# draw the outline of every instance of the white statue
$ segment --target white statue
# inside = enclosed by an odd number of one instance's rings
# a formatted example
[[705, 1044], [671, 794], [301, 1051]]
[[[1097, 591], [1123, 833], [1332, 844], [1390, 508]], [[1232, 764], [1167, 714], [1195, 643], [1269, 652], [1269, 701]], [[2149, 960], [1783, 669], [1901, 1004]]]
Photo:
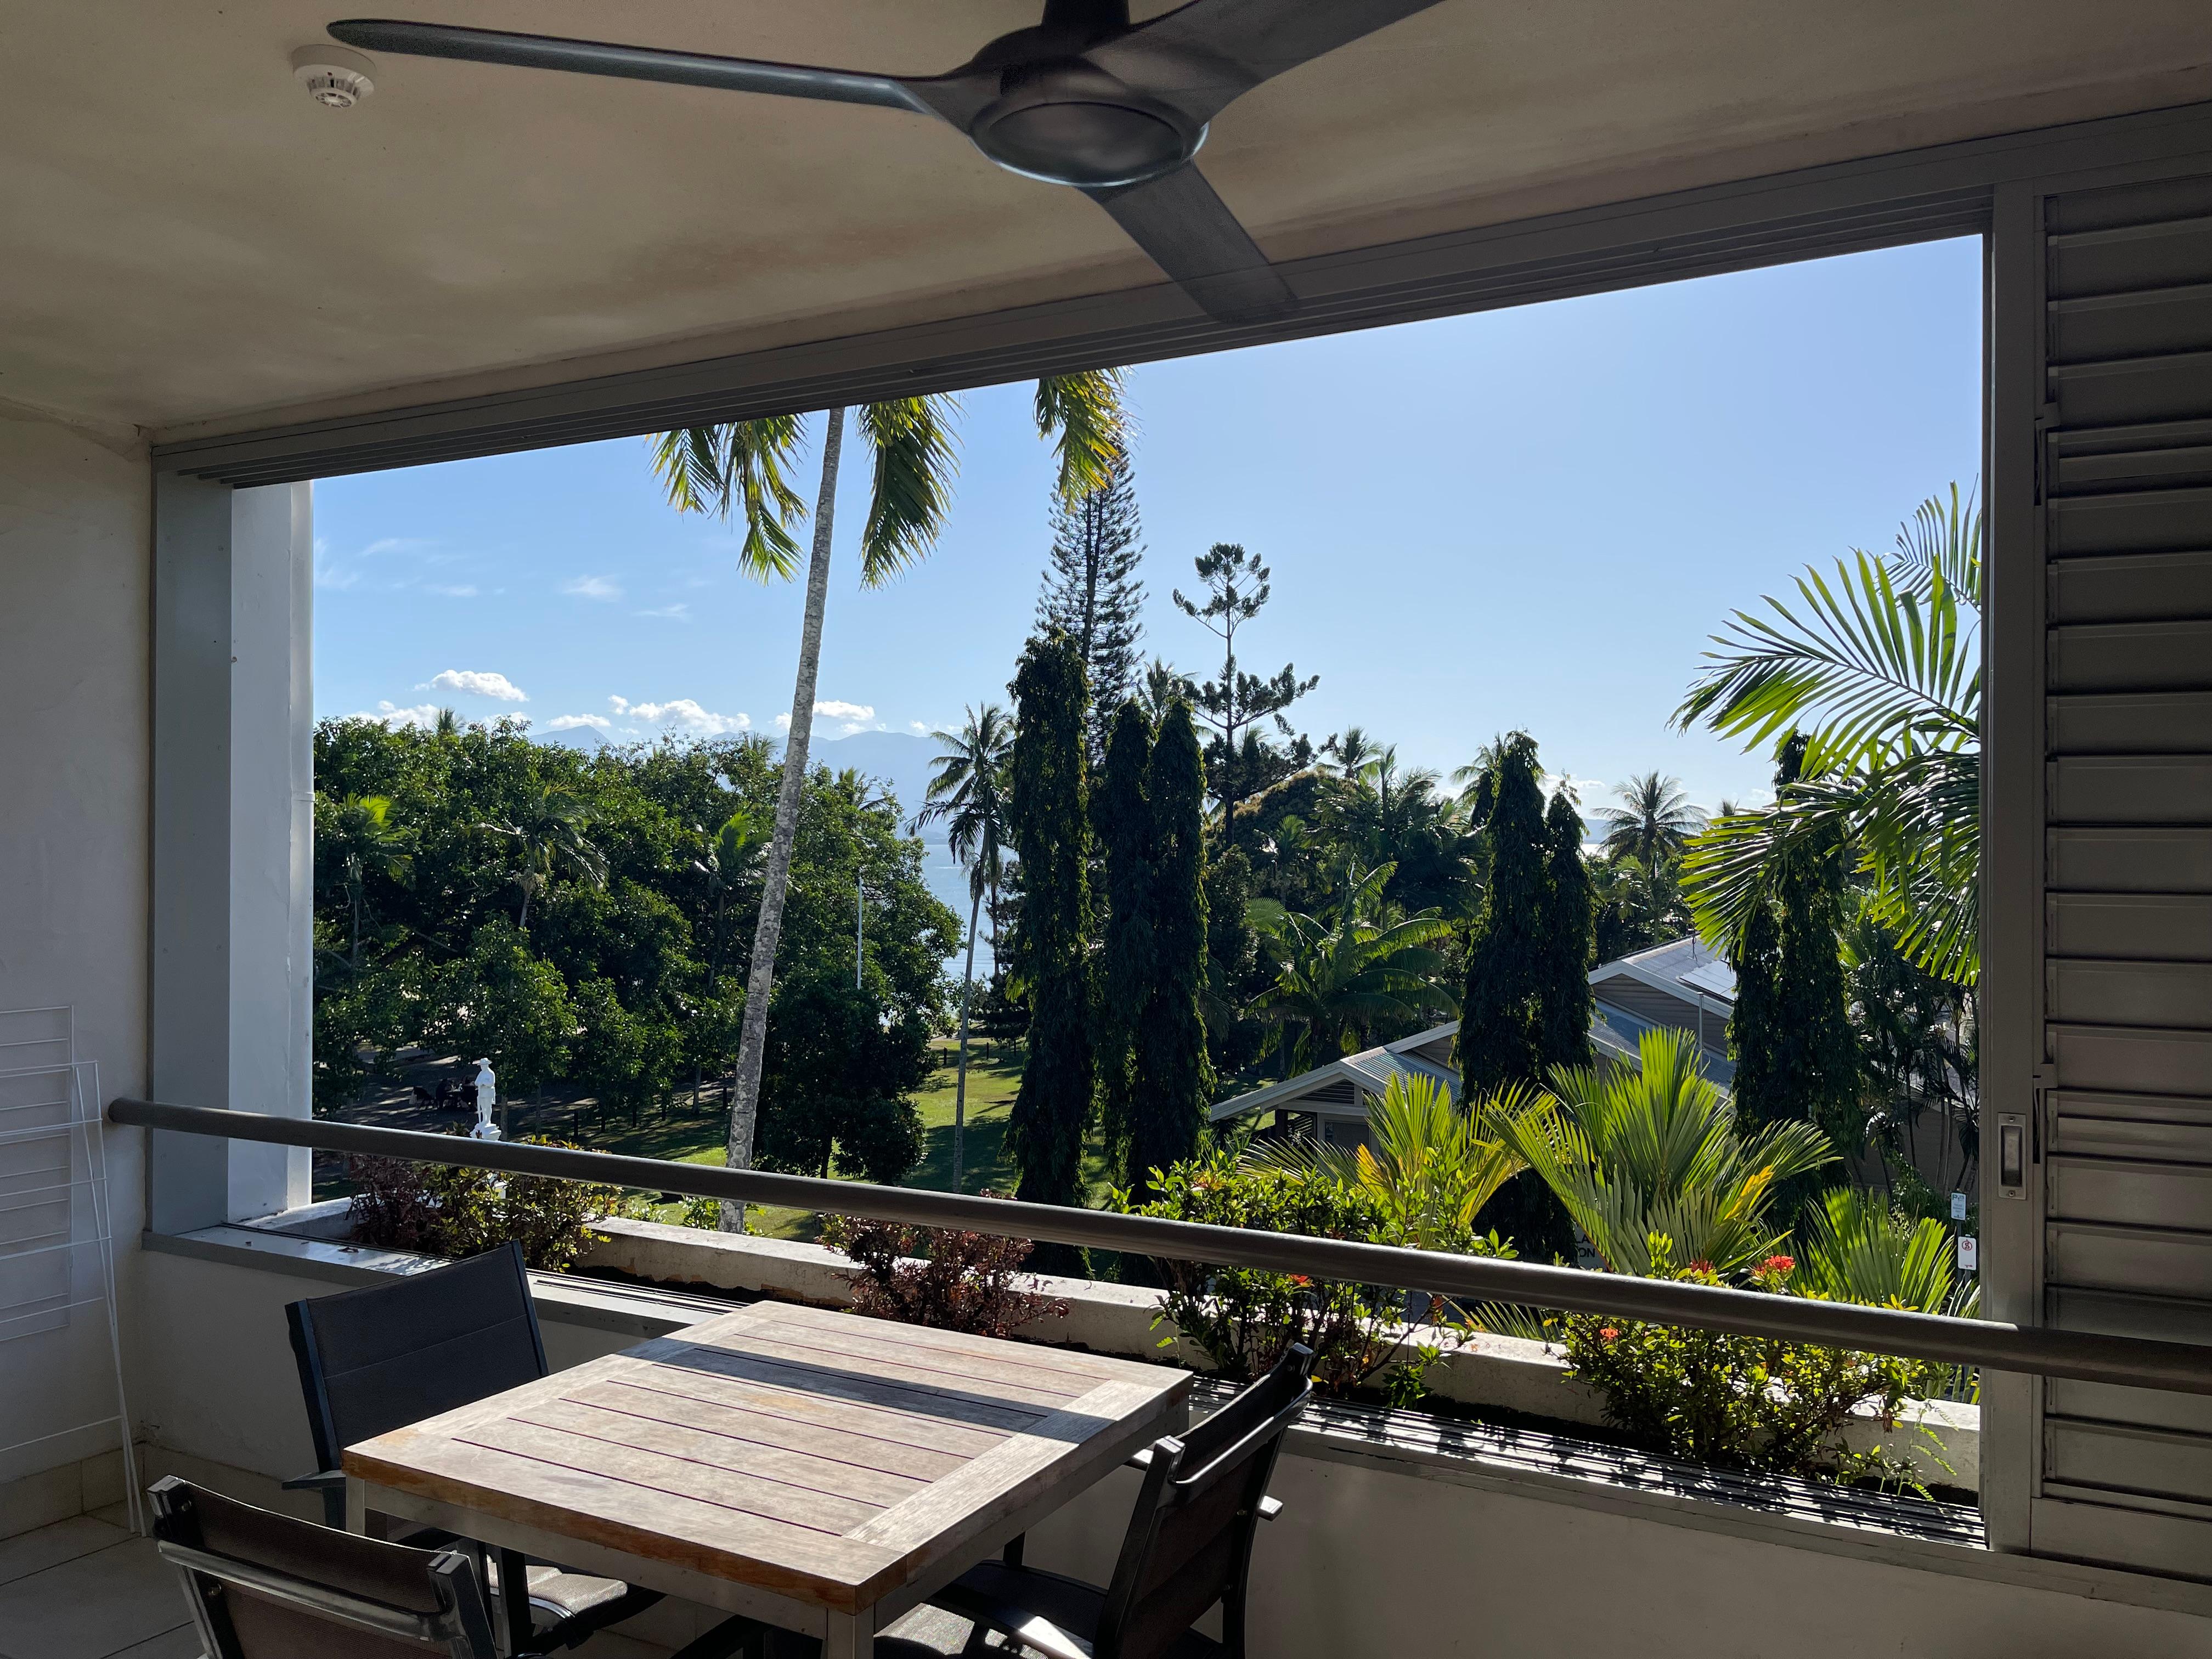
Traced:
[[501, 1139], [501, 1133], [493, 1117], [497, 1103], [496, 1076], [487, 1058], [480, 1058], [473, 1062], [478, 1068], [473, 1080], [477, 1122], [471, 1133], [473, 1138], [495, 1140]]

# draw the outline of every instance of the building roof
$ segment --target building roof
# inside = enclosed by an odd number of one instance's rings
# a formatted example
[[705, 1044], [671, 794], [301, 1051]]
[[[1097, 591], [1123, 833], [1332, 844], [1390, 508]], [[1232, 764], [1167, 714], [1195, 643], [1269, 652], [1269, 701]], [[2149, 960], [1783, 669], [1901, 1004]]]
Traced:
[[1736, 976], [1724, 954], [1712, 950], [1694, 935], [1650, 948], [1600, 966], [1590, 973], [1591, 985], [1603, 1000], [1602, 985], [1624, 977], [1665, 993], [1693, 1007], [1699, 1006], [1724, 1014], [1734, 1006]]
[[1457, 1070], [1419, 1051], [1443, 1045], [1446, 1053], [1459, 1028], [1456, 1020], [1357, 1054], [1340, 1057], [1298, 1075], [1234, 1097], [1212, 1109], [1212, 1121], [1218, 1121], [1259, 1109], [1282, 1109], [1297, 1107], [1327, 1115], [1357, 1117], [1364, 1115], [1364, 1096], [1382, 1093], [1393, 1075], [1424, 1076], [1439, 1082], [1456, 1098], [1460, 1083]]
[[[1732, 1007], [1736, 981], [1727, 958], [1692, 936], [1650, 948], [1593, 969], [1592, 1047], [1601, 1059], [1636, 1061], [1641, 1036], [1667, 1022], [1605, 995], [1607, 983], [1625, 984], [1676, 999], [1686, 1011], [1723, 1021]], [[1326, 1115], [1356, 1117], [1364, 1114], [1364, 1095], [1381, 1093], [1394, 1073], [1427, 1075], [1443, 1082], [1457, 1099], [1460, 1075], [1449, 1062], [1460, 1022], [1452, 1021], [1326, 1064], [1216, 1104], [1210, 1114], [1215, 1122], [1262, 1109], [1302, 1109]], [[1725, 1054], [1725, 1024], [1713, 1024], [1700, 1057], [1707, 1075], [1723, 1089], [1732, 1088], [1735, 1067]]]

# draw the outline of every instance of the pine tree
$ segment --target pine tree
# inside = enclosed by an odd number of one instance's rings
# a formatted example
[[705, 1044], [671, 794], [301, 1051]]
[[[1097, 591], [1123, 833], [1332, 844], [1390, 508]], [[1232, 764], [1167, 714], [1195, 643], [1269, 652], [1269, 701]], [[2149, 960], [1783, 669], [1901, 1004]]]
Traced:
[[1472, 933], [1458, 1045], [1465, 1090], [1472, 1097], [1516, 1081], [1540, 1082], [1543, 1054], [1540, 1010], [1547, 987], [1546, 949], [1547, 841], [1535, 743], [1517, 732], [1501, 741], [1478, 793], [1488, 808], [1483, 834], [1490, 852], [1490, 884]]
[[1131, 470], [1125, 456], [1113, 462], [1106, 484], [1073, 503], [1056, 499], [1052, 518], [1053, 542], [1036, 618], [1041, 633], [1057, 628], [1072, 636], [1085, 665], [1093, 712], [1088, 741], [1089, 757], [1094, 767], [1101, 763], [1118, 708], [1139, 689], [1144, 587], [1138, 576], [1143, 554], [1140, 522]]
[[[1055, 629], [1030, 641], [1010, 689], [1016, 704], [1016, 729], [1010, 769], [1010, 820], [1022, 878], [1018, 971], [1027, 988], [1030, 1017], [1026, 1068], [1010, 1118], [1006, 1146], [1020, 1172], [1017, 1196], [1026, 1200], [1069, 1205], [1079, 1200], [1081, 1155], [1093, 1096], [1091, 973], [1087, 952], [1092, 920], [1088, 884], [1090, 841], [1085, 757], [1087, 697], [1083, 661], [1072, 638]], [[1034, 1263], [1049, 1272], [1065, 1263], [1067, 1253], [1041, 1247]]]
[[1547, 884], [1542, 920], [1545, 958], [1538, 1045], [1543, 1066], [1588, 1065], [1590, 1059], [1589, 1033], [1591, 1009], [1589, 975], [1592, 958], [1595, 907], [1591, 878], [1583, 854], [1583, 820], [1563, 788], [1553, 794], [1545, 818]]
[[1210, 1060], [1216, 1075], [1235, 1074], [1257, 1060], [1267, 1028], [1262, 1022], [1238, 1016], [1271, 981], [1259, 962], [1257, 931], [1248, 917], [1248, 906], [1255, 891], [1251, 863], [1241, 848], [1217, 848], [1203, 878], [1207, 913], [1207, 980], [1206, 1005]]
[[[1257, 616], [1271, 596], [1271, 572], [1258, 558], [1237, 544], [1216, 544], [1194, 562], [1205, 591], [1203, 604], [1174, 591], [1174, 604], [1222, 641], [1224, 653], [1221, 676], [1197, 688], [1195, 713], [1213, 731], [1204, 754], [1212, 787], [1223, 811], [1222, 841], [1230, 847], [1237, 843], [1238, 808], [1243, 801], [1312, 763], [1310, 740], [1295, 734], [1282, 712], [1318, 684], [1318, 675], [1300, 680], [1290, 664], [1269, 679], [1242, 670], [1236, 651], [1237, 632]], [[1259, 723], [1269, 720], [1291, 743], [1284, 749], [1263, 737]]]
[[1103, 857], [1108, 905], [1103, 942], [1097, 1060], [1100, 1103], [1109, 1158], [1119, 1167], [1134, 1119], [1137, 1034], [1152, 991], [1154, 971], [1152, 857], [1154, 832], [1146, 795], [1153, 736], [1150, 723], [1134, 701], [1124, 702], [1112, 723], [1100, 788], [1094, 802], [1094, 825]]
[[1177, 702], [1161, 725], [1150, 767], [1152, 993], [1137, 1031], [1136, 1075], [1141, 1080], [1131, 1115], [1127, 1164], [1130, 1186], [1139, 1198], [1150, 1192], [1152, 1170], [1165, 1170], [1194, 1154], [1214, 1087], [1202, 1001], [1207, 982], [1208, 914], [1204, 886], [1204, 767], [1189, 705]]

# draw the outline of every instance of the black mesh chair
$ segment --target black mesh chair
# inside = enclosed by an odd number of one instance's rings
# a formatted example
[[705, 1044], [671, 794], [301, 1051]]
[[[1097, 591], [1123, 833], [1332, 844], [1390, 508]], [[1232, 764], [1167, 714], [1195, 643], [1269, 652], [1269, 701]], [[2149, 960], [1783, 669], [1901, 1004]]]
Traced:
[[[513, 1245], [390, 1283], [289, 1304], [287, 1312], [319, 1471], [285, 1483], [288, 1488], [320, 1491], [329, 1526], [345, 1527], [342, 1449], [546, 1376], [549, 1370], [521, 1250]], [[531, 1563], [519, 1552], [500, 1550], [486, 1576], [505, 1613], [508, 1645], [514, 1651], [569, 1646], [660, 1600], [659, 1593]], [[416, 1534], [414, 1543], [443, 1541], [445, 1535]], [[505, 1593], [517, 1583], [528, 1586], [524, 1596]]]
[[[1243, 1659], [1249, 1566], [1257, 1522], [1280, 1510], [1266, 1494], [1284, 1434], [1302, 1413], [1311, 1393], [1312, 1352], [1295, 1344], [1271, 1371], [1183, 1436], [1163, 1438], [1137, 1459], [1146, 1474], [1112, 1580], [1106, 1589], [1021, 1565], [1018, 1539], [1003, 1560], [973, 1568], [931, 1602], [975, 1622], [967, 1652], [980, 1655], [989, 1632], [1052, 1659]], [[1190, 1628], [1217, 1601], [1223, 1607], [1223, 1639], [1216, 1644]]]
[[151, 1487], [157, 1549], [181, 1574], [206, 1659], [418, 1659], [441, 1653], [452, 1659], [498, 1659], [475, 1559], [463, 1549], [430, 1551], [354, 1536], [231, 1500], [170, 1477]]

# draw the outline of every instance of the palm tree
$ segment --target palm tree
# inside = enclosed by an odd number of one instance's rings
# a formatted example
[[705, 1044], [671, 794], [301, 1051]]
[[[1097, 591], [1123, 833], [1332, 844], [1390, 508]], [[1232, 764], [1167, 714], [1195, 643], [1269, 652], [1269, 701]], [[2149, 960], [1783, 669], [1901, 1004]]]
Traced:
[[1978, 621], [1982, 598], [1982, 514], [1956, 487], [1923, 503], [1887, 558], [1856, 550], [1851, 564], [1838, 559], [1832, 577], [1809, 568], [1796, 579], [1797, 607], [1769, 596], [1765, 614], [1736, 612], [1674, 718], [1679, 728], [1701, 722], [1753, 748], [1803, 729], [1808, 738], [1799, 777], [1770, 810], [1722, 816], [1686, 852], [1684, 876], [1700, 927], [1711, 938], [1733, 939], [1765, 891], [1785, 841], [1796, 836], [1838, 839], [1853, 848], [1869, 884], [1869, 906], [1924, 970], [1965, 986], [1978, 977], [1981, 691]]
[[543, 788], [525, 802], [511, 823], [483, 823], [477, 827], [515, 841], [521, 855], [521, 868], [508, 879], [523, 893], [518, 926], [526, 934], [532, 900], [550, 888], [558, 866], [564, 865], [593, 887], [605, 887], [608, 872], [607, 860], [585, 833], [596, 818], [591, 805], [568, 793]]
[[1560, 1067], [1553, 1073], [1553, 1091], [1560, 1104], [1555, 1135], [1510, 1123], [1502, 1131], [1508, 1143], [1549, 1186], [1611, 1272], [1644, 1276], [1671, 1264], [1705, 1263], [1723, 1274], [1776, 1252], [1785, 1236], [1769, 1228], [1767, 1213], [1778, 1184], [1833, 1159], [1827, 1139], [1816, 1127], [1801, 1121], [1774, 1124], [1747, 1138], [1738, 1130], [1730, 1099], [1704, 1076], [1692, 1036], [1662, 1028], [1642, 1035], [1638, 1066]]
[[1395, 867], [1387, 863], [1365, 871], [1348, 866], [1334, 913], [1325, 919], [1288, 911], [1273, 900], [1255, 900], [1249, 913], [1277, 970], [1277, 981], [1255, 1000], [1255, 1011], [1262, 1018], [1301, 1028], [1291, 1046], [1294, 1063], [1308, 1067], [1346, 1051], [1353, 1033], [1364, 1035], [1380, 1021], [1407, 1022], [1431, 1011], [1455, 1009], [1443, 956], [1431, 946], [1450, 932], [1450, 923], [1431, 910], [1402, 917], [1382, 896]]
[[350, 909], [350, 939], [347, 961], [349, 969], [357, 974], [360, 969], [367, 878], [372, 873], [396, 882], [406, 882], [411, 872], [410, 832], [391, 822], [392, 801], [386, 797], [348, 794], [332, 807], [319, 813], [315, 828], [317, 849], [336, 854]]
[[964, 1150], [964, 1100], [973, 969], [980, 913], [988, 891], [994, 913], [994, 957], [997, 958], [996, 911], [1003, 851], [1008, 832], [1006, 775], [1012, 743], [1012, 724], [1000, 707], [988, 703], [979, 712], [970, 707], [960, 732], [935, 732], [942, 753], [932, 763], [935, 772], [927, 787], [927, 804], [915, 820], [914, 829], [939, 818], [946, 821], [950, 851], [969, 872], [971, 908], [960, 1014], [952, 1166], [954, 1192], [962, 1191]]
[[1359, 1188], [1376, 1200], [1400, 1240], [1420, 1249], [1458, 1249], [1478, 1214], [1504, 1183], [1528, 1166], [1502, 1127], [1510, 1122], [1529, 1135], [1547, 1139], [1555, 1133], [1556, 1103], [1537, 1091], [1517, 1086], [1466, 1110], [1455, 1105], [1445, 1083], [1428, 1076], [1401, 1073], [1389, 1078], [1382, 1097], [1367, 1108], [1370, 1143], [1348, 1150], [1304, 1135], [1254, 1142], [1243, 1156], [1246, 1164], [1324, 1175], [1344, 1187]]
[[[811, 740], [832, 543], [832, 517], [847, 410], [840, 406], [826, 412], [799, 660], [781, 784], [748, 975], [726, 1154], [729, 1168], [750, 1168], [774, 973]], [[793, 414], [664, 433], [655, 442], [653, 461], [672, 504], [681, 511], [744, 514], [739, 568], [761, 580], [788, 580], [798, 573], [799, 550], [791, 526], [805, 514], [805, 502], [785, 478], [804, 439], [805, 416]], [[862, 585], [878, 586], [927, 554], [942, 527], [956, 465], [951, 422], [958, 401], [947, 394], [931, 394], [864, 405], [857, 422], [873, 453], [873, 489], [860, 547]], [[1105, 485], [1124, 447], [1123, 378], [1120, 370], [1097, 370], [1039, 380], [1033, 405], [1039, 435], [1055, 439], [1061, 499], [1073, 503]], [[724, 1231], [743, 1231], [744, 1206], [725, 1200], [720, 1209]]]
[[1678, 778], [1663, 777], [1656, 770], [1631, 777], [1613, 792], [1622, 808], [1602, 810], [1595, 815], [1607, 828], [1602, 844], [1607, 854], [1634, 856], [1650, 871], [1678, 859], [1688, 840], [1705, 827], [1704, 815], [1689, 804]]
[[[699, 830], [699, 854], [692, 863], [705, 880], [708, 909], [709, 952], [704, 972], [702, 1006], [713, 1001], [720, 981], [727, 910], [732, 896], [752, 878], [763, 843], [763, 826], [747, 808], [736, 809], [710, 838]], [[701, 1080], [701, 1066], [696, 1059], [691, 1109], [697, 1110]]]

